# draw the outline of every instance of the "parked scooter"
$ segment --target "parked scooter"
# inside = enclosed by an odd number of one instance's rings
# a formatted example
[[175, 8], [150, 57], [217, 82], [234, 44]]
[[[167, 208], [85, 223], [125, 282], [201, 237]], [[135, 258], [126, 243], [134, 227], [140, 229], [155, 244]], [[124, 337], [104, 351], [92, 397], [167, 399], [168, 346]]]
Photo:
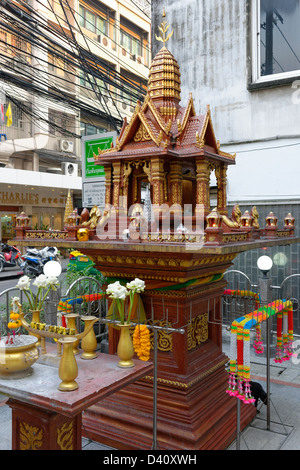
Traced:
[[6, 267], [13, 267], [20, 266], [22, 262], [20, 250], [14, 246], [11, 246], [7, 244], [1, 244], [0, 261], [0, 272]]
[[38, 250], [33, 248], [29, 248], [26, 250], [26, 254], [21, 257], [23, 261], [20, 267], [23, 270], [24, 274], [31, 278], [35, 277], [43, 273], [43, 269], [45, 264], [49, 261], [54, 260], [59, 261], [58, 251], [56, 247], [46, 247], [40, 250]]

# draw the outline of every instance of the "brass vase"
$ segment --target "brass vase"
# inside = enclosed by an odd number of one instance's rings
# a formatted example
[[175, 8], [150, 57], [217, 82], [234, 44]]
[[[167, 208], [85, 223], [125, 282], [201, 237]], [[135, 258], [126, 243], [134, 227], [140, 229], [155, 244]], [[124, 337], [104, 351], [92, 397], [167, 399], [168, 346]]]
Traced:
[[[37, 309], [33, 310], [29, 310], [32, 315], [31, 322], [36, 323], [40, 323], [40, 317], [41, 309]], [[38, 338], [38, 342], [36, 344], [37, 347], [40, 347], [41, 345], [41, 336], [37, 334], [29, 333], [29, 334], [37, 337]]]
[[[65, 317], [67, 320], [67, 322], [68, 328], [73, 329], [75, 330], [75, 334], [78, 334], [78, 331], [76, 323], [76, 318], [80, 317], [79, 316], [78, 314], [66, 314]], [[77, 340], [74, 344], [74, 354], [76, 355], [80, 353], [79, 348], [79, 340]]]
[[[81, 348], [84, 352], [82, 353], [81, 358], [89, 360], [93, 359], [97, 357], [97, 352], [96, 354], [95, 350], [97, 346], [97, 340], [95, 335], [94, 328], [91, 328], [88, 334], [85, 335], [81, 342]], [[92, 321], [94, 324], [95, 317], [93, 316], [84, 316], [80, 318], [83, 320], [85, 324], [85, 330], [87, 330]]]
[[74, 345], [76, 342], [76, 338], [72, 337], [66, 337], [57, 340], [63, 345], [63, 351], [59, 367], [59, 376], [62, 381], [58, 388], [61, 391], [72, 391], [78, 389], [78, 384], [75, 380], [78, 374], [78, 368], [75, 356], [74, 355]]
[[134, 367], [134, 363], [132, 359], [134, 355], [134, 349], [132, 339], [130, 334], [130, 330], [131, 324], [119, 324], [120, 330], [120, 336], [117, 349], [117, 353], [120, 360], [117, 366], [124, 368]]

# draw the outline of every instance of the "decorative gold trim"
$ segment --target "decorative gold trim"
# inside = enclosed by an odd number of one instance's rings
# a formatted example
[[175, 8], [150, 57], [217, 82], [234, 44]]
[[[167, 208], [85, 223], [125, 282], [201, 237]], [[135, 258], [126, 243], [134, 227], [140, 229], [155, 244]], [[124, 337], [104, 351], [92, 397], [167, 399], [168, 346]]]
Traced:
[[143, 123], [141, 123], [138, 130], [135, 135], [134, 138], [134, 142], [149, 141], [151, 140], [151, 137], [145, 127]]
[[[213, 256], [204, 256], [200, 258], [196, 259], [187, 259], [177, 260], [172, 258], [152, 257], [144, 257], [125, 255], [100, 254], [94, 256], [95, 260], [102, 265], [106, 263], [125, 265], [136, 265], [147, 266], [170, 267], [177, 268], [181, 267], [186, 268], [193, 268], [201, 266], [206, 266], [221, 262], [231, 261], [235, 258], [236, 254], [232, 254], [222, 255], [211, 257]], [[105, 266], [102, 267], [105, 269]]]
[[73, 450], [73, 421], [69, 421], [71, 422], [66, 422], [60, 427], [62, 428], [57, 429], [57, 444], [61, 450]]
[[183, 131], [185, 130], [188, 120], [191, 110], [194, 117], [196, 114], [192, 95], [190, 92], [189, 96], [189, 100], [182, 120], [181, 126]]
[[20, 450], [37, 450], [42, 447], [43, 443], [43, 429], [38, 427], [32, 426], [24, 422], [20, 422], [19, 435], [20, 446]]
[[[225, 365], [228, 361], [228, 359], [225, 359], [220, 362], [214, 366], [198, 376], [193, 380], [187, 383], [160, 378], [157, 379], [157, 383], [160, 384], [170, 386], [176, 388], [188, 389], [194, 385], [198, 382], [205, 378], [210, 374], [214, 372]], [[140, 380], [145, 381], [149, 381], [153, 382], [153, 376], [146, 376]]]
[[[172, 30], [166, 37], [166, 34], [170, 26], [170, 23], [169, 25], [165, 19], [163, 22], [162, 20], [161, 26], [158, 26], [159, 31], [160, 29], [161, 35], [159, 36], [155, 35], [157, 40], [163, 42], [164, 46], [165, 45], [167, 41], [171, 38], [174, 32], [174, 30]], [[165, 8], [163, 11], [163, 17], [164, 19], [166, 15], [165, 12]]]

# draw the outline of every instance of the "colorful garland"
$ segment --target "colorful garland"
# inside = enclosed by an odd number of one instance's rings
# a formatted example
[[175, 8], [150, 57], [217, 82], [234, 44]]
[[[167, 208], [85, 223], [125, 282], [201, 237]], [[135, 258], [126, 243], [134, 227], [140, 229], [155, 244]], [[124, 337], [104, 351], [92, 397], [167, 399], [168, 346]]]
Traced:
[[[101, 293], [97, 293], [99, 294], [88, 294], [71, 298], [65, 298], [60, 300], [57, 308], [58, 312], [64, 312], [64, 314], [69, 314], [72, 310], [72, 306], [76, 304], [81, 304], [84, 302], [90, 302], [102, 299], [103, 298], [103, 294]], [[67, 327], [64, 315], [62, 315], [62, 325], [63, 327]]]
[[133, 337], [133, 343], [134, 349], [138, 356], [140, 360], [144, 361], [148, 361], [150, 356], [150, 336], [148, 327], [145, 325], [137, 325], [134, 330]]
[[[245, 290], [237, 290], [225, 289], [224, 291], [224, 295], [230, 296], [234, 296], [239, 297], [248, 298], [250, 297], [255, 299], [255, 309], [258, 309], [260, 306], [260, 295], [257, 293], [251, 291]], [[253, 346], [257, 354], [262, 354], [264, 350], [261, 332], [261, 324], [259, 323], [255, 326], [256, 332], [255, 338]]]
[[260, 307], [253, 312], [237, 319], [232, 323], [231, 330], [230, 353], [229, 376], [229, 381], [227, 393], [240, 399], [245, 403], [252, 403], [254, 400], [251, 395], [250, 386], [250, 329], [273, 315], [277, 314], [277, 354], [275, 360], [277, 362], [281, 362], [290, 358], [292, 354], [293, 328], [293, 317], [292, 302], [277, 300], [264, 307]]

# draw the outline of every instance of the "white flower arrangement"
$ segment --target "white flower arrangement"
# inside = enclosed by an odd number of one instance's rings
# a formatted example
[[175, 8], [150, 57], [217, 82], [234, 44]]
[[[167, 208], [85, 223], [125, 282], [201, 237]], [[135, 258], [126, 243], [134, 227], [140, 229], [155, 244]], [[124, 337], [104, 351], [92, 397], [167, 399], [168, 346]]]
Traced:
[[[121, 285], [119, 281], [108, 285], [106, 292], [107, 295], [115, 301], [118, 308], [121, 323], [130, 323], [130, 319], [132, 311], [134, 296], [136, 293], [140, 293], [144, 291], [145, 287], [145, 282], [139, 278], [135, 278], [134, 280], [126, 284], [126, 287]], [[128, 314], [126, 319], [125, 317], [125, 300], [129, 295], [129, 309]]]
[[[31, 310], [39, 310], [41, 309], [46, 298], [50, 291], [51, 290], [56, 290], [59, 283], [58, 279], [52, 276], [48, 277], [42, 274], [37, 277], [33, 283], [33, 285], [37, 287], [37, 293], [38, 294], [34, 295], [30, 287], [30, 278], [26, 275], [21, 277], [18, 282], [16, 286], [19, 290], [24, 292], [28, 300], [29, 304]], [[13, 305], [16, 305], [16, 301], [17, 300], [13, 301]], [[20, 299], [15, 297], [14, 299]]]

